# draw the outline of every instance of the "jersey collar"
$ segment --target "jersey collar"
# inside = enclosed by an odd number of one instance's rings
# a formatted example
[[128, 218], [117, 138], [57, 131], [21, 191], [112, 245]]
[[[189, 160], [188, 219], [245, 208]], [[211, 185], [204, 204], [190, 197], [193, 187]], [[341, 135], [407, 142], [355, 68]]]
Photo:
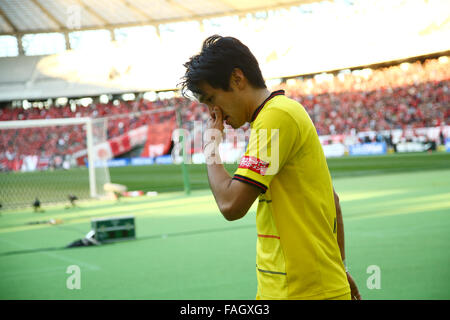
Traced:
[[272, 99], [274, 97], [280, 95], [284, 95], [285, 93], [285, 91], [283, 90], [278, 90], [273, 92], [272, 92], [268, 98], [264, 100], [262, 104], [257, 108], [253, 114], [251, 121], [252, 122], [255, 120], [259, 113], [268, 101]]

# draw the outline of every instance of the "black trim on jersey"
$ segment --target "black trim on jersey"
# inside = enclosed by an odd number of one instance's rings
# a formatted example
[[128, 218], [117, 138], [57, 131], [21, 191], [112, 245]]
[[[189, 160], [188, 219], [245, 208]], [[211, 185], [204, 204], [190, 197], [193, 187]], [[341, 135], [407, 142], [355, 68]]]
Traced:
[[283, 90], [278, 90], [273, 92], [272, 92], [269, 97], [265, 99], [263, 103], [256, 109], [252, 117], [251, 123], [252, 122], [254, 121], [261, 110], [268, 101], [274, 97], [280, 95], [284, 95], [285, 93], [285, 91]]
[[261, 189], [262, 193], [264, 193], [267, 191], [267, 187], [263, 184], [250, 178], [243, 176], [235, 174], [232, 179], [236, 180], [252, 185]]

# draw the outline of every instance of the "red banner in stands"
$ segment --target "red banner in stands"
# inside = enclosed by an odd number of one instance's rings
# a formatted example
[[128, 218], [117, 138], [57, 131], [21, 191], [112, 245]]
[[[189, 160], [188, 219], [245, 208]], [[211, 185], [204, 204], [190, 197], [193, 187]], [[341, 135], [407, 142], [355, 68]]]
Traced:
[[172, 137], [172, 133], [176, 126], [174, 117], [173, 118], [162, 123], [152, 124], [148, 126], [147, 137], [147, 141], [141, 155], [143, 157], [154, 157], [163, 155], [168, 153], [170, 149]]
[[142, 145], [146, 140], [147, 136], [147, 132], [148, 126], [143, 126], [136, 129], [131, 130], [124, 134], [118, 137], [113, 138], [108, 141], [110, 151], [107, 144], [100, 144], [94, 147], [97, 149], [97, 156], [102, 159], [108, 159], [122, 154], [128, 152], [138, 145]]
[[5, 171], [19, 171], [22, 165], [22, 163], [23, 161], [19, 159], [15, 159], [9, 160], [5, 158], [0, 161], [0, 169], [4, 170]]
[[111, 150], [114, 155], [118, 155], [122, 154], [131, 150], [130, 139], [129, 135], [127, 134], [126, 134], [119, 137], [111, 139], [109, 142], [111, 149]]

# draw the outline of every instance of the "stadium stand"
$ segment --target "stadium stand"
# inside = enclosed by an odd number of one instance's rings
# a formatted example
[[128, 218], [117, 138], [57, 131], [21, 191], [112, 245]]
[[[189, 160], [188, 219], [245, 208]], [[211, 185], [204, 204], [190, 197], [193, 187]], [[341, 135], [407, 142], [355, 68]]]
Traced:
[[435, 127], [448, 122], [450, 117], [450, 97], [449, 93], [450, 83], [450, 75], [449, 62], [447, 56], [440, 59], [427, 60], [423, 63], [419, 62], [398, 65], [378, 70], [367, 69], [349, 74], [342, 74], [322, 80], [317, 77], [312, 79], [292, 81], [279, 86], [287, 91], [288, 95], [295, 98], [305, 106], [315, 124], [319, 134], [348, 134], [353, 129], [357, 131], [399, 129], [429, 127]]
[[[273, 89], [284, 89], [288, 95], [296, 99], [304, 105], [315, 125], [319, 135], [340, 134], [349, 134], [353, 132], [432, 127], [437, 127], [450, 122], [450, 63], [448, 57], [402, 64], [379, 69], [370, 69], [342, 72], [336, 75], [329, 74], [300, 79], [289, 79]], [[175, 106], [180, 109], [184, 123], [188, 124], [194, 121], [206, 121], [208, 113], [205, 105], [182, 98], [176, 97], [171, 99], [149, 101], [141, 98], [134, 101], [112, 101], [106, 104], [93, 103], [86, 107], [81, 105], [57, 107], [53, 105], [46, 108], [32, 108], [28, 109], [7, 107], [0, 110], [0, 121], [62, 118], [73, 117], [91, 117], [96, 118], [109, 117], [107, 138], [117, 137], [129, 131], [150, 123], [159, 123], [174, 116], [173, 112], [148, 114], [144, 112], [171, 106]], [[18, 131], [9, 130], [0, 137], [0, 159], [4, 162], [30, 155], [37, 155], [54, 159], [61, 158], [86, 148], [85, 142], [80, 130], [74, 126], [70, 128], [57, 127], [49, 128], [37, 128]]]

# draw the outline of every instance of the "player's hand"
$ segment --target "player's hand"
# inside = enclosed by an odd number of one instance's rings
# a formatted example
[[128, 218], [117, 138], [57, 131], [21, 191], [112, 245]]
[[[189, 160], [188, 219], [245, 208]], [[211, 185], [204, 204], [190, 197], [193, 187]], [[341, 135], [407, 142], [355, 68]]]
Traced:
[[349, 273], [350, 272], [346, 272], [347, 278], [350, 286], [351, 292], [351, 296], [352, 300], [362, 300], [362, 298], [357, 287], [356, 283], [352, 277]]
[[223, 115], [222, 111], [219, 107], [215, 106], [213, 107], [209, 107], [210, 115], [210, 117], [207, 122], [207, 129], [216, 129], [220, 131], [221, 132], [223, 132], [224, 128], [223, 121]]
[[223, 122], [223, 114], [220, 108], [216, 106], [209, 108], [210, 113], [210, 117], [207, 121], [206, 126], [206, 131], [204, 135], [204, 146], [212, 142], [217, 146], [219, 145], [222, 140], [224, 127]]
[[218, 147], [221, 142], [223, 138], [223, 132], [224, 128], [223, 121], [223, 113], [219, 107], [215, 106], [209, 108], [210, 113], [210, 117], [207, 122], [206, 126], [206, 130], [204, 136], [204, 143], [203, 147], [205, 156], [207, 163], [212, 162], [216, 163], [219, 162], [220, 164], [220, 158], [221, 157], [217, 158], [218, 154]]

